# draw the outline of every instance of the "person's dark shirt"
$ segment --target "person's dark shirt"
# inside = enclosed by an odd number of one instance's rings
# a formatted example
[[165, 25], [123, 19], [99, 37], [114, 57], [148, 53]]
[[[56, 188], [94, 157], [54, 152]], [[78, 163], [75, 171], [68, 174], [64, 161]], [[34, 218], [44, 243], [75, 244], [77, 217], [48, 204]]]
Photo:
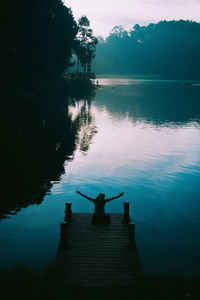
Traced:
[[103, 199], [97, 199], [99, 198], [95, 199], [94, 204], [95, 202], [95, 215], [101, 216], [105, 214], [104, 208], [106, 201]]

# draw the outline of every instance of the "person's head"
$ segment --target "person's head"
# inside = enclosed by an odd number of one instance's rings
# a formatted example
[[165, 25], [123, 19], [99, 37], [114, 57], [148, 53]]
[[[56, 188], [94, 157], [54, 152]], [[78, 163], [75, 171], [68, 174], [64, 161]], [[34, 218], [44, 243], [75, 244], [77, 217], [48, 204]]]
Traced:
[[104, 200], [105, 196], [105, 193], [100, 193], [97, 198], [100, 200]]

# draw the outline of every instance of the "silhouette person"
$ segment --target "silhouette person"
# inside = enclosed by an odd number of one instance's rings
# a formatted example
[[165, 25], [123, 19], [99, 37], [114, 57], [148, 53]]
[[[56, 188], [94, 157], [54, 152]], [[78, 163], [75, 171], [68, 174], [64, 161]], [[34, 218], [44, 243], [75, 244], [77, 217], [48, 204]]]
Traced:
[[123, 192], [116, 196], [109, 198], [105, 199], [105, 195], [104, 193], [100, 193], [97, 197], [96, 199], [91, 198], [77, 190], [76, 193], [77, 193], [82, 196], [91, 201], [95, 204], [95, 212], [93, 218], [93, 223], [109, 223], [110, 221], [110, 215], [105, 214], [104, 208], [106, 203], [110, 201], [120, 197], [124, 195], [124, 193]]

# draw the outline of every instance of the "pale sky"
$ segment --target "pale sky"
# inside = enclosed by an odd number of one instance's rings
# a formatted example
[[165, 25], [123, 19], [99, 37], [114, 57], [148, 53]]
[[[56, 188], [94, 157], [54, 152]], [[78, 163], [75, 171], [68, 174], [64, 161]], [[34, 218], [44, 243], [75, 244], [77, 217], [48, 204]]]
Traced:
[[140, 25], [147, 25], [150, 23], [156, 23], [162, 20], [178, 20], [180, 19], [197, 21], [200, 22], [200, 0], [63, 0], [67, 7], [71, 7], [74, 16], [76, 20], [82, 15], [86, 15], [90, 21], [90, 26], [96, 36], [100, 35], [104, 37], [107, 37], [114, 26], [121, 25], [127, 30], [131, 29], [137, 22]]

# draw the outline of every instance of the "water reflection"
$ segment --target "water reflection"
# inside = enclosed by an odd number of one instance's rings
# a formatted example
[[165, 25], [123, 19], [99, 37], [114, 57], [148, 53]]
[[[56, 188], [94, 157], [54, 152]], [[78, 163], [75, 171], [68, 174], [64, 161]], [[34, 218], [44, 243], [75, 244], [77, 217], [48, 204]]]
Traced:
[[[122, 118], [127, 115], [135, 122], [142, 120], [149, 123], [160, 126], [166, 124], [167, 127], [171, 127], [179, 124], [182, 126], [184, 122], [192, 121], [190, 120], [199, 122], [200, 107], [199, 98], [200, 90], [198, 85], [185, 86], [182, 82], [176, 81], [166, 81], [144, 80], [127, 80], [128, 84], [124, 84], [113, 86], [112, 84], [108, 86], [109, 81], [98, 91], [96, 98], [96, 103], [98, 107], [102, 107], [106, 106], [106, 109], [114, 116], [121, 116]], [[104, 85], [104, 81], [98, 80]], [[121, 82], [125, 82], [122, 79]]]
[[[153, 274], [199, 274], [199, 259], [200, 243], [196, 236], [200, 234], [199, 202], [200, 188], [199, 184], [200, 166], [200, 90], [195, 86], [185, 87], [174, 82], [149, 83], [136, 86], [118, 85], [113, 88], [109, 85], [100, 88], [92, 105], [92, 112], [95, 117], [98, 132], [85, 158], [77, 151], [73, 162], [66, 164], [66, 174], [60, 183], [63, 193], [60, 197], [61, 200], [65, 194], [72, 202], [74, 211], [93, 211], [93, 207], [75, 197], [74, 192], [77, 188], [85, 193], [94, 196], [100, 192], [105, 192], [108, 196], [124, 190], [126, 200], [131, 202], [131, 216], [135, 219], [137, 226], [137, 232], [136, 236], [144, 271]], [[107, 212], [121, 212], [123, 203], [120, 199], [108, 204]]]
[[2, 185], [5, 192], [5, 196], [1, 198], [0, 207], [0, 218], [4, 217], [8, 214], [16, 214], [22, 207], [26, 207], [31, 204], [41, 204], [46, 193], [49, 192], [52, 186], [55, 182], [59, 182], [60, 177], [64, 172], [64, 162], [73, 159], [73, 154], [79, 144], [82, 151], [87, 151], [92, 138], [96, 130], [93, 124], [90, 110], [85, 107], [90, 104], [85, 101], [83, 106], [75, 117], [71, 119], [71, 114], [68, 110], [68, 105], [69, 101], [73, 104], [66, 96], [58, 94], [56, 95], [45, 94], [32, 99], [26, 96], [4, 96], [1, 105], [1, 123], [2, 133], [1, 140], [2, 144], [1, 151], [1, 171], [3, 176]]
[[92, 141], [93, 137], [97, 132], [96, 124], [95, 123], [95, 119], [91, 112], [91, 104], [89, 101], [85, 100], [74, 101], [74, 99], [71, 99], [69, 107], [69, 117], [70, 115], [72, 121], [75, 122], [79, 124], [79, 129], [78, 136], [76, 140], [76, 146], [78, 150], [85, 153], [87, 152]]
[[[178, 82], [161, 82], [149, 81], [131, 85], [127, 84], [106, 85], [99, 88], [93, 101], [71, 99], [69, 105], [64, 104], [58, 113], [58, 106], [46, 113], [45, 108], [38, 117], [33, 113], [32, 119], [26, 118], [26, 123], [30, 124], [24, 138], [23, 146], [19, 146], [24, 130], [20, 131], [24, 114], [17, 111], [16, 131], [12, 125], [9, 133], [13, 141], [16, 134], [16, 149], [12, 147], [12, 155], [16, 151], [16, 155], [10, 159], [5, 182], [9, 179], [7, 183], [7, 190], [11, 185], [20, 186], [20, 179], [25, 182], [30, 195], [37, 195], [35, 187], [39, 187], [40, 201], [47, 190], [50, 191], [39, 206], [28, 207], [9, 222], [4, 221], [1, 228], [6, 232], [13, 232], [14, 227], [19, 233], [25, 224], [34, 237], [27, 239], [27, 234], [23, 232], [24, 242], [23, 247], [20, 251], [28, 253], [27, 246], [27, 240], [36, 247], [47, 256], [51, 252], [51, 259], [56, 252], [59, 235], [59, 222], [63, 219], [65, 202], [71, 200], [73, 211], [84, 212], [93, 212], [93, 205], [86, 201], [82, 201], [74, 192], [78, 189], [94, 198], [99, 192], [104, 192], [108, 197], [125, 190], [124, 198], [107, 204], [106, 211], [111, 212], [122, 212], [123, 200], [130, 201], [131, 215], [137, 224], [136, 237], [144, 271], [148, 273], [167, 274], [199, 274], [199, 265], [200, 242], [197, 238], [200, 232], [199, 203], [200, 187], [199, 183], [200, 167], [200, 91], [199, 86], [195, 85], [186, 86]], [[12, 202], [11, 209], [17, 207], [20, 200], [14, 197], [18, 202]], [[22, 202], [22, 207], [32, 202], [26, 196], [26, 201]], [[7, 144], [13, 146], [8, 135]], [[22, 173], [19, 165], [25, 158], [22, 168]], [[30, 111], [30, 106], [26, 106], [26, 112]], [[14, 174], [10, 174], [14, 164]], [[44, 186], [44, 178], [49, 185]], [[9, 128], [9, 122], [4, 121]], [[29, 185], [29, 179], [34, 183]], [[17, 177], [19, 170], [21, 175]], [[3, 211], [8, 212], [10, 208]]]

